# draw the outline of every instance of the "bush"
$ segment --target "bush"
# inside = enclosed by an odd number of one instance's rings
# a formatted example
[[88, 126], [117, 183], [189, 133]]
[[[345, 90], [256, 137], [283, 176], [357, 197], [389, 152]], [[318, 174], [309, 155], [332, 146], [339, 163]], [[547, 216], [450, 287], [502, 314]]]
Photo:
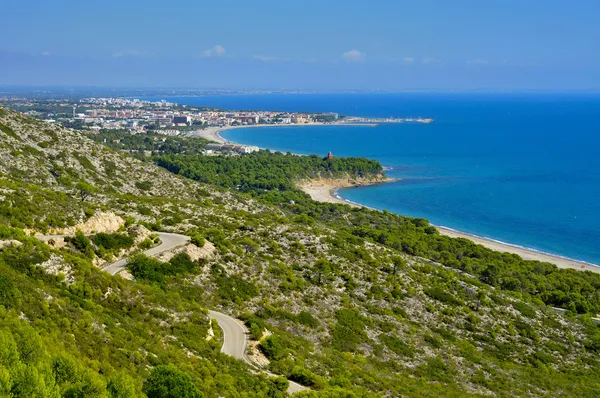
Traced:
[[309, 370], [301, 366], [294, 366], [289, 376], [289, 379], [294, 381], [304, 386], [311, 387], [316, 387], [319, 383], [318, 376], [313, 373]]
[[341, 351], [352, 352], [356, 351], [359, 345], [369, 340], [365, 330], [366, 322], [364, 317], [356, 310], [342, 309], [335, 314], [338, 321], [332, 332], [333, 342], [333, 347]]
[[303, 311], [298, 314], [297, 319], [298, 323], [315, 328], [319, 325], [318, 321], [313, 315], [306, 311]]
[[170, 261], [166, 263], [142, 254], [135, 255], [129, 258], [127, 262], [127, 267], [135, 278], [161, 284], [165, 282], [167, 277], [190, 273], [198, 264], [193, 262], [187, 253], [179, 253], [173, 257]]
[[204, 246], [206, 242], [205, 238], [200, 235], [199, 233], [196, 233], [191, 236], [191, 242], [195, 245], [199, 247], [203, 247]]
[[448, 304], [457, 305], [463, 304], [451, 294], [445, 291], [438, 287], [433, 288], [425, 289], [425, 293], [430, 297], [444, 303]]
[[268, 359], [273, 360], [280, 360], [286, 355], [288, 351], [285, 340], [281, 337], [277, 335], [271, 335], [260, 342], [260, 349], [265, 355]]
[[398, 355], [406, 357], [412, 357], [414, 354], [414, 350], [407, 344], [403, 341], [396, 337], [383, 334], [378, 338], [392, 351]]
[[142, 182], [137, 182], [136, 181], [135, 186], [142, 191], [149, 191], [152, 187], [153, 186], [152, 182], [148, 181], [140, 181]]
[[107, 251], [111, 251], [129, 248], [134, 244], [134, 239], [128, 235], [115, 233], [97, 233], [92, 239], [95, 245]]
[[77, 231], [73, 237], [69, 237], [65, 238], [65, 241], [69, 241], [76, 249], [85, 254], [89, 257], [93, 256], [93, 249], [90, 241], [81, 231]]
[[177, 254], [170, 259], [169, 263], [170, 267], [167, 267], [167, 273], [171, 275], [185, 274], [193, 271], [197, 267], [197, 263], [193, 262], [189, 254], [181, 252]]
[[191, 377], [187, 374], [182, 372], [172, 365], [160, 365], [153, 369], [149, 378], [144, 382], [143, 391], [149, 398], [202, 398], [203, 396], [195, 385]]
[[15, 302], [15, 295], [16, 291], [10, 279], [6, 275], [0, 274], [0, 306], [8, 307], [9, 308], [13, 306]]
[[127, 267], [132, 274], [136, 279], [159, 283], [160, 284], [164, 283], [165, 278], [164, 269], [164, 263], [156, 259], [147, 256], [143, 254], [137, 254], [127, 259]]

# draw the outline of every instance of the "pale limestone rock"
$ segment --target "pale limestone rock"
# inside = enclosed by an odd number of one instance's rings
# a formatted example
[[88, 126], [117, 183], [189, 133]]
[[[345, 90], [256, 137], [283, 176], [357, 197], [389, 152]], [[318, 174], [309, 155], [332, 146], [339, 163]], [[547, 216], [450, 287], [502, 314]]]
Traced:
[[94, 215], [84, 222], [60, 231], [55, 231], [54, 234], [62, 234], [69, 235], [74, 233], [79, 230], [86, 234], [98, 233], [102, 232], [107, 233], [112, 233], [117, 231], [125, 224], [125, 220], [112, 212], [99, 212]]
[[183, 246], [172, 249], [159, 254], [156, 258], [163, 262], [167, 262], [173, 257], [177, 254], [184, 252], [188, 254], [193, 262], [202, 258], [211, 258], [214, 256], [215, 248], [213, 244], [207, 241], [206, 241], [204, 246], [200, 248], [193, 244], [189, 243]]
[[22, 242], [13, 239], [9, 239], [7, 240], [0, 240], [0, 250], [1, 250], [8, 247], [18, 247], [22, 246]]
[[73, 272], [70, 266], [63, 261], [65, 260], [61, 257], [53, 254], [48, 260], [36, 266], [43, 268], [47, 274], [56, 275], [63, 274], [65, 277], [65, 282], [69, 285], [76, 282]]

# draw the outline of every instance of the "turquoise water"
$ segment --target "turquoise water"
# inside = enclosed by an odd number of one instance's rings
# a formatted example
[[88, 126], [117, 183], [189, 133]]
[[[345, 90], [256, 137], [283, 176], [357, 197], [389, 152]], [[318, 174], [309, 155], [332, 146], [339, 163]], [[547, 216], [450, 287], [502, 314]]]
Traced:
[[376, 127], [337, 126], [258, 128], [226, 131], [223, 136], [232, 141], [278, 150], [305, 154], [333, 152], [335, 156], [361, 156], [377, 159], [389, 169], [387, 176], [401, 178], [396, 183], [338, 191], [343, 198], [373, 207], [411, 216], [427, 218], [433, 223], [480, 236], [593, 263], [600, 265], [600, 94], [550, 94], [344, 94], [224, 96], [170, 99], [177, 102], [233, 109], [268, 109], [308, 111], [332, 111], [350, 115], [380, 117], [431, 117], [436, 120], [430, 124], [382, 124]]

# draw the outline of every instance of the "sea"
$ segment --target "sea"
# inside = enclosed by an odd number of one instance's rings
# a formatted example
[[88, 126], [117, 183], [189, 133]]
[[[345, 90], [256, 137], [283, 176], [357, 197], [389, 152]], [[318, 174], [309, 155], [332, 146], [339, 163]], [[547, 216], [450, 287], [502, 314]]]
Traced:
[[428, 93], [390, 94], [374, 93], [286, 94], [213, 95], [198, 97], [171, 97], [159, 98], [182, 104], [216, 107], [231, 110], [270, 110], [312, 112], [336, 112], [342, 115], [385, 118], [433, 118], [433, 123], [383, 123], [376, 126], [314, 126], [262, 127], [224, 131], [222, 136], [231, 141], [286, 152], [326, 155], [330, 151], [336, 156], [356, 156], [378, 159], [386, 169], [388, 177], [399, 178], [395, 183], [339, 190], [337, 195], [350, 201], [408, 216], [426, 218], [433, 224], [506, 243], [594, 264], [600, 264], [600, 94], [586, 93]]

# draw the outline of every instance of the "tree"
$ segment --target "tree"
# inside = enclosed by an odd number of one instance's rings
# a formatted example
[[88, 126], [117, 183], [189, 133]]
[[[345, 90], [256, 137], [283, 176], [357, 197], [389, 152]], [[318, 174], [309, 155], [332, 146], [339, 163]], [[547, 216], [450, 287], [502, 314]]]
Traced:
[[149, 378], [144, 382], [143, 391], [149, 398], [202, 398], [203, 396], [193, 382], [192, 378], [187, 374], [182, 372], [173, 365], [161, 365], [154, 368]]
[[96, 192], [96, 188], [90, 184], [84, 181], [79, 181], [76, 186], [78, 194], [82, 202], [89, 198], [92, 194]]
[[394, 256], [392, 259], [393, 265], [393, 270], [392, 274], [395, 275], [396, 275], [397, 270], [399, 267], [401, 268], [406, 266], [406, 262], [402, 257], [398, 256]]
[[318, 284], [322, 284], [322, 277], [325, 276], [331, 272], [331, 266], [328, 260], [324, 258], [319, 258], [316, 262], [313, 268], [317, 274], [318, 278]]
[[15, 300], [14, 295], [15, 297], [15, 290], [13, 285], [10, 279], [5, 275], [0, 275], [0, 306], [9, 307], [13, 307]]

